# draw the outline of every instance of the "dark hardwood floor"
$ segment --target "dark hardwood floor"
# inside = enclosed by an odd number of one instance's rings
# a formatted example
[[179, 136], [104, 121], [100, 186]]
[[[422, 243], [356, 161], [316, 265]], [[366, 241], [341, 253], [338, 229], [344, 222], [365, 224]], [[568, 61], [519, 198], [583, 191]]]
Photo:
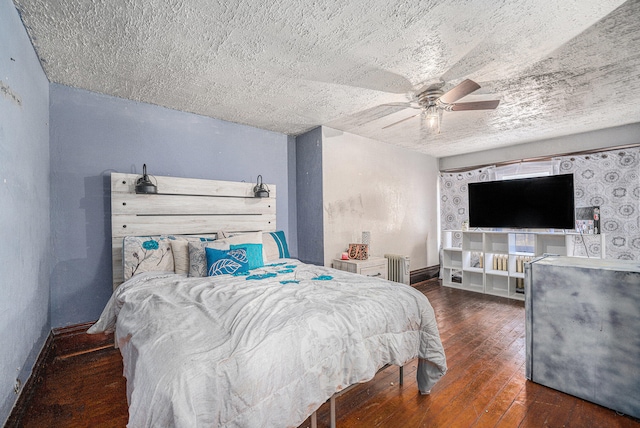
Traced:
[[[383, 370], [370, 382], [358, 386], [337, 399], [337, 423], [339, 428], [358, 427], [640, 427], [640, 421], [605, 408], [525, 380], [524, 304], [520, 302], [443, 287], [435, 279], [416, 285], [430, 300], [435, 310], [447, 358], [449, 371], [427, 397], [418, 393], [415, 378], [416, 360], [405, 366], [405, 381], [403, 387], [398, 384], [398, 369], [394, 366]], [[77, 349], [51, 357], [35, 383], [34, 392], [23, 406], [24, 412], [14, 412], [6, 426], [35, 427], [125, 427], [127, 420], [126, 383], [122, 375], [122, 361], [118, 350], [103, 344], [97, 350], [85, 353]], [[318, 410], [318, 427], [329, 427], [329, 407], [327, 403]], [[301, 427], [311, 426], [308, 419]]]

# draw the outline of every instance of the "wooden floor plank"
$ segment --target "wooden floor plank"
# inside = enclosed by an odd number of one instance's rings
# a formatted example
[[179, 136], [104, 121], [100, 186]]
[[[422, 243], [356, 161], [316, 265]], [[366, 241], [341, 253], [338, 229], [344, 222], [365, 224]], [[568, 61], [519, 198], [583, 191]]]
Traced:
[[[414, 286], [428, 297], [434, 309], [446, 354], [449, 371], [433, 389], [430, 395], [420, 395], [416, 382], [417, 359], [406, 364], [404, 385], [399, 385], [397, 367], [390, 367], [378, 373], [372, 381], [359, 385], [337, 399], [337, 422], [339, 428], [380, 427], [506, 427], [601, 427], [640, 428], [640, 421], [597, 405], [531, 382], [525, 379], [525, 323], [523, 302], [444, 287], [435, 279]], [[74, 346], [60, 346], [68, 349], [67, 355], [59, 355], [43, 369], [44, 375], [36, 384], [36, 390], [21, 420], [13, 420], [7, 427], [125, 427], [127, 422], [126, 382], [122, 375], [122, 360], [118, 350], [111, 347], [102, 349], [94, 343], [93, 353], [78, 348]], [[318, 428], [329, 427], [330, 410], [327, 402], [318, 409]], [[310, 418], [299, 426], [310, 427]]]
[[515, 398], [524, 387], [526, 380], [524, 374], [525, 368], [522, 362], [514, 371], [509, 379], [503, 387], [492, 399], [486, 406], [485, 413], [480, 416], [474, 425], [480, 428], [491, 427], [495, 427], [515, 400]]
[[126, 427], [128, 416], [126, 397], [126, 382], [122, 375], [122, 359], [118, 350], [111, 348], [67, 358], [58, 358], [46, 369], [44, 379], [40, 384], [27, 413], [19, 426], [27, 428], [32, 427]]

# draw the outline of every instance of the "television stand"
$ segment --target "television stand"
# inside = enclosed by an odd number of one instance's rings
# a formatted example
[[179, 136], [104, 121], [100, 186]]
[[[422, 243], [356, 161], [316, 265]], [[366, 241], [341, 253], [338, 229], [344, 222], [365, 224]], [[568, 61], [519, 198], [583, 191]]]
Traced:
[[590, 250], [590, 258], [602, 259], [606, 257], [604, 234], [590, 235], [581, 235], [577, 233], [564, 231], [555, 233], [547, 232], [501, 231], [490, 231], [474, 230], [470, 231], [444, 230], [442, 237], [442, 284], [446, 286], [520, 300], [524, 300], [524, 265], [545, 254], [575, 257], [585, 257], [585, 247]]

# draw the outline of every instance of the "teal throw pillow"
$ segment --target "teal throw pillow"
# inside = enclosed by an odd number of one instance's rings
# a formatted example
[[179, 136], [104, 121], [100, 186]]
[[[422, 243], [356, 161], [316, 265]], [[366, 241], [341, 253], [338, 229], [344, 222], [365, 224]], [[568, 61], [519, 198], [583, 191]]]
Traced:
[[205, 249], [207, 262], [207, 272], [208, 276], [214, 276], [244, 272], [249, 271], [249, 265], [247, 255], [247, 249], [243, 247], [229, 250], [220, 250], [206, 247]]
[[245, 248], [247, 256], [248, 261], [249, 269], [255, 269], [264, 266], [263, 253], [263, 245], [254, 243], [243, 243], [245, 244], [230, 245], [230, 249], [236, 249]]

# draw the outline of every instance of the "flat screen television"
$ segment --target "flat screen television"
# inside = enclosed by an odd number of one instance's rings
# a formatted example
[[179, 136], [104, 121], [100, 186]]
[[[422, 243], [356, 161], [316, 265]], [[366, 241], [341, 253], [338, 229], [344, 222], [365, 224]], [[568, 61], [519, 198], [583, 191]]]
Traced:
[[469, 226], [483, 228], [512, 228], [575, 229], [574, 179], [572, 173], [552, 176], [486, 182], [470, 183], [468, 187], [469, 201]]

